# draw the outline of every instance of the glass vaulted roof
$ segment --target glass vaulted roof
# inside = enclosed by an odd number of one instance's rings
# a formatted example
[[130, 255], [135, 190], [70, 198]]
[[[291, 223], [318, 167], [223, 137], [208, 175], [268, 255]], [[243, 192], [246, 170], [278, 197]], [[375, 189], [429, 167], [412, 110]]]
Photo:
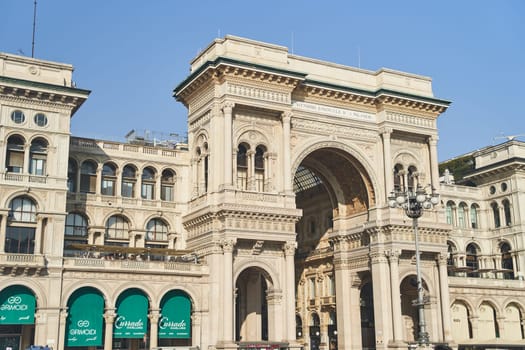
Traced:
[[322, 182], [320, 178], [308, 168], [301, 166], [299, 166], [296, 172], [294, 179], [294, 192], [297, 193], [304, 191], [322, 184]]

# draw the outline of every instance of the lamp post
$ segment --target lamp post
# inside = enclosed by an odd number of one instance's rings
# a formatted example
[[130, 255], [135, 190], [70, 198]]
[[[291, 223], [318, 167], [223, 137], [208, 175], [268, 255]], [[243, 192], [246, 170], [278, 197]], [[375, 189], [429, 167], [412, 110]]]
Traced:
[[402, 208], [407, 216], [412, 219], [412, 222], [415, 239], [416, 272], [417, 284], [417, 300], [413, 305], [418, 308], [419, 323], [419, 327], [417, 339], [418, 344], [429, 344], [429, 335], [426, 329], [426, 325], [424, 311], [425, 302], [420, 267], [420, 257], [418, 231], [418, 220], [422, 215], [424, 210], [429, 210], [439, 203], [439, 196], [433, 188], [430, 194], [426, 193], [425, 189], [418, 184], [415, 188], [413, 187], [403, 186], [399, 189], [393, 190], [388, 198], [390, 208]]

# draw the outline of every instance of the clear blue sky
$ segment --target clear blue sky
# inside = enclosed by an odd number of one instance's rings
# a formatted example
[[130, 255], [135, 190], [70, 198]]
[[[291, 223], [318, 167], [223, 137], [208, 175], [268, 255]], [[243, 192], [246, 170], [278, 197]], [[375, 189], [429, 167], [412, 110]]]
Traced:
[[[79, 88], [92, 90], [91, 96], [74, 117], [72, 123], [72, 135], [122, 141], [128, 130], [186, 133], [186, 109], [172, 98], [172, 89], [189, 74], [189, 61], [215, 38], [230, 34], [286, 46], [295, 54], [373, 70], [384, 67], [432, 77], [434, 96], [454, 102], [438, 120], [440, 139], [438, 145], [439, 159], [443, 160], [503, 141], [499, 136], [525, 134], [525, 114], [522, 103], [525, 99], [525, 1], [460, 1], [456, 0], [424, 1], [279, 0], [251, 1], [191, 1], [45, 0], [37, 0], [37, 17], [35, 58], [74, 64], [74, 78]], [[31, 54], [33, 0], [0, 0], [0, 52]]]

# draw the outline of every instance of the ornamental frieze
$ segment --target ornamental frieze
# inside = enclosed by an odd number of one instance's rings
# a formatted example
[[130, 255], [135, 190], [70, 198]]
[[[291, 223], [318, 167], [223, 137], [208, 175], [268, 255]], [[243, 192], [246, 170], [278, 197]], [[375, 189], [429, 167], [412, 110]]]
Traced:
[[255, 99], [286, 104], [290, 104], [290, 94], [261, 88], [243, 85], [228, 83], [227, 86], [227, 94], [233, 95]]
[[400, 113], [390, 112], [386, 112], [386, 120], [394, 123], [411, 125], [421, 127], [432, 128], [436, 128], [435, 121], [431, 119], [410, 115]]
[[189, 131], [193, 131], [201, 127], [205, 124], [208, 123], [211, 117], [211, 111], [207, 111], [207, 112], [200, 116], [190, 121], [189, 127]]
[[211, 86], [206, 89], [202, 91], [197, 95], [196, 94], [197, 97], [192, 100], [191, 101], [188, 106], [189, 112], [190, 114], [194, 112], [194, 111], [198, 111], [201, 107], [208, 103], [213, 99], [215, 90], [214, 91], [214, 86]]
[[371, 139], [375, 140], [377, 137], [377, 132], [368, 130], [361, 128], [351, 127], [330, 123], [324, 123], [319, 121], [303, 119], [295, 117], [291, 120], [292, 131], [305, 131], [313, 133], [317, 135], [321, 134], [332, 135], [337, 135], [341, 137], [365, 139]]

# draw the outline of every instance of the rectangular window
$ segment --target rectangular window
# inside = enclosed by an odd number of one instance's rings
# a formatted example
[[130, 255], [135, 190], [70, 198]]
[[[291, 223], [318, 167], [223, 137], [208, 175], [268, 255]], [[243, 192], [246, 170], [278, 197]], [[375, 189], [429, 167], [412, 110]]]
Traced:
[[32, 157], [30, 164], [30, 172], [31, 174], [36, 175], [43, 176], [45, 172], [45, 159], [33, 158]]
[[95, 193], [96, 183], [96, 177], [95, 175], [85, 174], [81, 174], [80, 185], [80, 192], [87, 193]]
[[25, 227], [16, 227], [8, 226], [6, 231], [5, 252], [8, 253], [33, 254], [34, 252], [35, 228]]
[[142, 186], [141, 197], [144, 199], [153, 200], [154, 198], [153, 193], [154, 195], [154, 186], [153, 184], [143, 183]]
[[114, 189], [114, 185], [115, 181], [112, 179], [103, 179], [102, 183], [101, 194], [105, 195], [109, 195], [111, 196], [115, 195]]
[[122, 186], [121, 193], [122, 197], [127, 197], [131, 198], [134, 197], [134, 182], [124, 181], [122, 182]]
[[24, 153], [22, 152], [8, 151], [7, 170], [9, 172], [18, 173], [22, 173], [23, 169], [23, 167]]
[[166, 201], [172, 201], [173, 199], [173, 187], [171, 186], [163, 186], [165, 185], [161, 186], [161, 200]]

